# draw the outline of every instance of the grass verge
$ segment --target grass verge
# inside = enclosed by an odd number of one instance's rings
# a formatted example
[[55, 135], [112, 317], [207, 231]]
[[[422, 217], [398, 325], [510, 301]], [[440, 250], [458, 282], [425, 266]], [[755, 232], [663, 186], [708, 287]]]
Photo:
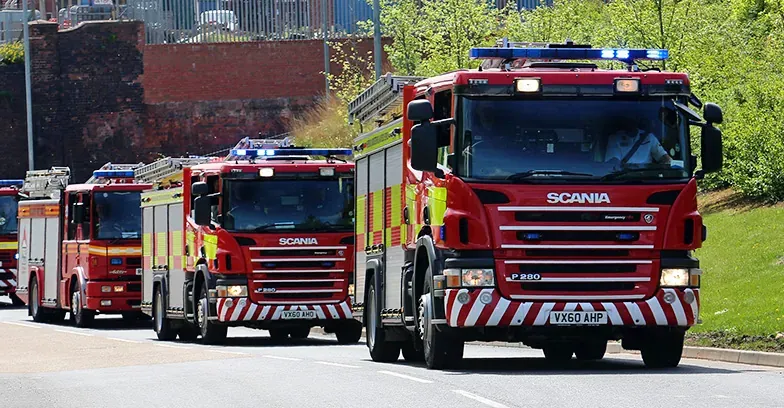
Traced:
[[729, 191], [719, 191], [701, 195], [699, 199], [704, 222], [708, 229], [708, 236], [702, 248], [696, 252], [704, 272], [702, 280], [702, 303], [701, 317], [704, 323], [693, 328], [688, 335], [688, 345], [784, 352], [784, 265], [784, 204], [769, 205], [742, 199], [736, 194]]

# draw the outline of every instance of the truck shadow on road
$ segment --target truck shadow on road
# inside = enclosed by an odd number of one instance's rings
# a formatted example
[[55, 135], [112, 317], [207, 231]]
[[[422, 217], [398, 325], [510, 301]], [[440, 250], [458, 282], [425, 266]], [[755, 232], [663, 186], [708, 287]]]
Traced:
[[[529, 357], [521, 358], [465, 358], [459, 368], [443, 371], [448, 375], [475, 375], [479, 374], [498, 375], [556, 375], [569, 374], [614, 375], [618, 374], [633, 375], [669, 374], [674, 375], [705, 374], [735, 374], [747, 372], [760, 372], [764, 369], [751, 369], [745, 368], [731, 369], [696, 365], [691, 362], [682, 362], [676, 369], [647, 369], [642, 362], [629, 359], [619, 359], [608, 357], [600, 361], [588, 362], [573, 360], [566, 363], [555, 365], [543, 358]], [[411, 366], [424, 366], [420, 364], [414, 364], [404, 363]]]
[[230, 337], [231, 335], [230, 335], [221, 346], [229, 348], [236, 347], [308, 347], [317, 346], [322, 347], [330, 345], [334, 346], [338, 345], [336, 340], [317, 338], [311, 338], [300, 340], [275, 340], [267, 336], [237, 337]]
[[[152, 331], [152, 322], [143, 320], [134, 320], [130, 321], [117, 317], [112, 316], [107, 318], [96, 318], [92, 324], [86, 329], [90, 329], [104, 331], [123, 331], [148, 330]], [[34, 323], [30, 317], [26, 323], [43, 326], [60, 327], [67, 327], [77, 329], [79, 329], [70, 321], [68, 313], [62, 322], [52, 323]]]

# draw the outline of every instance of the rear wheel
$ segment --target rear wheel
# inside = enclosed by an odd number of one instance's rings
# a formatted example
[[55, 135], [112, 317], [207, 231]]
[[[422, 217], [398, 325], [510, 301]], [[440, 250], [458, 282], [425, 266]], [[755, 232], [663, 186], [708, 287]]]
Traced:
[[38, 286], [37, 279], [33, 278], [30, 284], [30, 299], [28, 307], [29, 313], [32, 317], [34, 322], [42, 323], [47, 321], [47, 317], [46, 310], [41, 306], [40, 301], [39, 289]]
[[661, 333], [656, 333], [650, 336], [641, 350], [642, 358], [647, 368], [674, 368], [678, 366], [682, 355], [684, 342], [685, 332], [663, 332]]
[[158, 339], [164, 341], [171, 341], [175, 339], [177, 334], [173, 327], [171, 320], [166, 317], [162, 293], [161, 289], [157, 288], [155, 292], [153, 310], [153, 325]]
[[283, 329], [270, 329], [269, 331], [271, 339], [277, 342], [284, 341], [288, 339], [289, 333], [287, 330]]
[[414, 342], [413, 340], [403, 344], [401, 349], [403, 357], [407, 362], [420, 362], [424, 361], [424, 352], [420, 347], [419, 349], [415, 348]]
[[290, 335], [291, 339], [297, 340], [301, 340], [305, 339], [309, 336], [311, 329], [310, 327], [297, 327], [299, 328], [290, 329], [288, 334]]
[[16, 293], [12, 293], [8, 295], [12, 302], [12, 305], [17, 307], [24, 306], [25, 304], [19, 296]]
[[78, 287], [72, 288], [71, 301], [71, 319], [76, 326], [80, 328], [86, 328], [91, 326], [95, 316], [95, 312], [92, 310], [84, 309], [82, 303], [82, 297], [81, 292]]
[[199, 332], [198, 328], [189, 323], [185, 323], [177, 332], [177, 335], [181, 341], [190, 342], [194, 341], [198, 338]]
[[442, 369], [452, 367], [459, 365], [462, 359], [464, 351], [464, 342], [445, 333], [438, 330], [436, 326], [432, 323], [431, 308], [431, 289], [432, 275], [429, 267], [426, 273], [423, 292], [418, 301], [418, 328], [423, 344], [423, 353], [426, 364], [429, 369]]
[[591, 342], [581, 343], [575, 346], [575, 355], [578, 360], [585, 361], [601, 360], [604, 356], [606, 352], [607, 344], [606, 340], [603, 342]]
[[392, 362], [397, 361], [400, 355], [400, 344], [386, 341], [384, 329], [380, 325], [380, 316], [376, 298], [376, 292], [375, 283], [371, 281], [368, 292], [366, 315], [365, 321], [366, 321], [367, 344], [372, 360], [376, 362]]
[[202, 283], [199, 301], [199, 307], [197, 311], [197, 319], [203, 344], [222, 344], [225, 340], [227, 336], [228, 326], [218, 324], [214, 323], [209, 320], [209, 305], [207, 295], [207, 285]]
[[543, 350], [546, 360], [556, 363], [563, 363], [571, 360], [574, 350], [572, 346], [568, 344], [558, 343], [553, 343], [544, 346]]
[[339, 344], [354, 344], [358, 343], [361, 338], [363, 329], [362, 325], [359, 321], [353, 320], [338, 327], [336, 333], [335, 333]]

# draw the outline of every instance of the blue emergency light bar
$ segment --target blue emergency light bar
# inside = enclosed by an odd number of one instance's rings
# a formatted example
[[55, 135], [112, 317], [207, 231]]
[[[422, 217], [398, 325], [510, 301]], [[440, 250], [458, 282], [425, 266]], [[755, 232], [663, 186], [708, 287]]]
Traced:
[[644, 60], [666, 60], [668, 56], [668, 50], [662, 49], [614, 49], [606, 48], [602, 49], [586, 48], [522, 48], [500, 47], [485, 47], [481, 48], [471, 48], [470, 57], [476, 59], [502, 59], [506, 60], [519, 59], [548, 59], [571, 60], [619, 60], [623, 61]]
[[24, 180], [8, 179], [4, 180], [0, 180], [0, 187], [18, 186], [22, 186], [24, 184]]
[[135, 174], [133, 170], [97, 170], [93, 172], [93, 176], [97, 178], [134, 178]]
[[250, 157], [290, 156], [299, 155], [326, 156], [347, 156], [353, 153], [352, 149], [318, 149], [298, 148], [294, 149], [288, 148], [283, 148], [279, 149], [231, 149], [231, 156]]

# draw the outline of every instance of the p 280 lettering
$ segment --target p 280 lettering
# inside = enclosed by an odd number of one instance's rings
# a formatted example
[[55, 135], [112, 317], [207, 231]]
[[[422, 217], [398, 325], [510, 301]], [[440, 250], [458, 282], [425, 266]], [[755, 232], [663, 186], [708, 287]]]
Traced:
[[518, 281], [537, 281], [542, 279], [541, 274], [536, 274], [515, 273], [511, 274], [511, 280]]

